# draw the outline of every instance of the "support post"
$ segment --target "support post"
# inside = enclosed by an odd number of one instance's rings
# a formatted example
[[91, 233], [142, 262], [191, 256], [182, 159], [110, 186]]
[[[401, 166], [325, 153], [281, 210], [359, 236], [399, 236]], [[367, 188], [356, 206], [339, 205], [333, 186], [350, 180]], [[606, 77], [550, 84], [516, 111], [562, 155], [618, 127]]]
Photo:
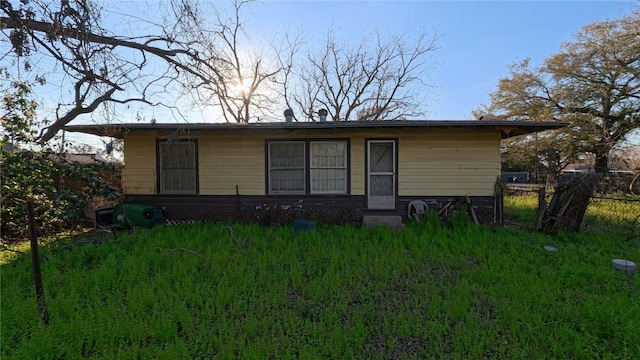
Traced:
[[45, 326], [48, 325], [49, 321], [48, 313], [45, 302], [40, 262], [39, 250], [35, 226], [35, 221], [34, 206], [32, 201], [28, 201], [26, 205], [29, 225], [29, 234], [34, 278], [34, 282], [37, 304], [37, 310]]
[[545, 187], [541, 187], [538, 191], [538, 206], [537, 213], [536, 226], [536, 230], [540, 230], [542, 228], [542, 224], [541, 222], [547, 209], [548, 205], [546, 202], [546, 189]]

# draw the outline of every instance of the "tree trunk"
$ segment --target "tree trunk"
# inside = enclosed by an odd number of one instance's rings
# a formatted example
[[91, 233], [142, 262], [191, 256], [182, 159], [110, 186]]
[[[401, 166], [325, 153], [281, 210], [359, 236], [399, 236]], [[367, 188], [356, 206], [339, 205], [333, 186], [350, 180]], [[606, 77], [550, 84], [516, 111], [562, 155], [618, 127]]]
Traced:
[[607, 173], [608, 171], [608, 154], [596, 154], [595, 159], [594, 169], [596, 173]]
[[554, 194], [550, 203], [543, 213], [539, 218], [537, 229], [543, 233], [548, 234], [555, 234], [561, 229], [569, 231], [579, 232], [586, 211], [595, 188], [596, 183], [601, 177], [597, 175], [581, 174], [567, 174], [560, 177]]

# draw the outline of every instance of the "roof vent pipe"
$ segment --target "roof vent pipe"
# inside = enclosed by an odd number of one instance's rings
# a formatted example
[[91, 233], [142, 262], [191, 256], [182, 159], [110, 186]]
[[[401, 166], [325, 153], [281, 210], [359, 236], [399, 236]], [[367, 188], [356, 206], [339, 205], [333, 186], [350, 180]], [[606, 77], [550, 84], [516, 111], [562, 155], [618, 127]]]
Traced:
[[328, 111], [325, 109], [320, 109], [318, 112], [319, 117], [319, 121], [322, 122], [326, 121], [327, 115], [328, 115]]
[[285, 121], [285, 122], [289, 123], [293, 122], [293, 118], [294, 114], [292, 110], [291, 109], [287, 109], [284, 111]]

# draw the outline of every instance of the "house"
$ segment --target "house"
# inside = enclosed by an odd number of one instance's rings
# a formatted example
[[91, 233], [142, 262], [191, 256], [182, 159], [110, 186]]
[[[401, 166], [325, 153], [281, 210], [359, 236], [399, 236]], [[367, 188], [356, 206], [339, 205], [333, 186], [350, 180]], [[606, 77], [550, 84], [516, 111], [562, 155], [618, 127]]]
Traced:
[[395, 121], [345, 122], [282, 122], [242, 124], [214, 123], [142, 123], [107, 125], [68, 125], [64, 130], [124, 139], [124, 167], [122, 179], [124, 199], [164, 208], [169, 219], [203, 219], [218, 220], [234, 212], [254, 213], [258, 216], [268, 209], [303, 211], [307, 214], [325, 214], [320, 218], [340, 217], [357, 223], [367, 214], [407, 216], [407, 205], [413, 200], [421, 200], [429, 204], [430, 209], [439, 209], [455, 198], [469, 197], [485, 224], [496, 222], [496, 182], [501, 174], [500, 143], [503, 138], [562, 127], [567, 124], [553, 122], [462, 121], [399, 120]]
[[77, 153], [69, 154], [71, 153], [66, 153], [62, 155], [64, 161], [71, 163], [77, 163], [90, 165], [97, 164], [105, 163], [106, 161], [100, 154], [96, 153]]

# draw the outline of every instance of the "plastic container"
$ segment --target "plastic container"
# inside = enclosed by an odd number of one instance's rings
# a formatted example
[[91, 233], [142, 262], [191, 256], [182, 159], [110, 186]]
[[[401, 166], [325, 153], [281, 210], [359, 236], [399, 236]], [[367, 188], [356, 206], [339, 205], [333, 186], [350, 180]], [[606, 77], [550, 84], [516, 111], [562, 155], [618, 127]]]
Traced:
[[298, 232], [299, 231], [311, 231], [315, 229], [315, 222], [310, 220], [294, 220], [294, 231]]
[[151, 227], [160, 224], [164, 224], [166, 220], [162, 209], [142, 204], [134, 203], [123, 203], [116, 205], [112, 215], [112, 225], [120, 227], [138, 226], [145, 227]]
[[112, 224], [113, 222], [113, 215], [115, 208], [114, 206], [105, 206], [107, 207], [103, 207], [97, 208], [95, 210], [95, 220], [97, 225], [102, 226], [107, 226]]
[[627, 274], [635, 274], [637, 271], [636, 264], [633, 262], [628, 260], [622, 259], [613, 259], [612, 262], [612, 266], [617, 270], [623, 272]]

